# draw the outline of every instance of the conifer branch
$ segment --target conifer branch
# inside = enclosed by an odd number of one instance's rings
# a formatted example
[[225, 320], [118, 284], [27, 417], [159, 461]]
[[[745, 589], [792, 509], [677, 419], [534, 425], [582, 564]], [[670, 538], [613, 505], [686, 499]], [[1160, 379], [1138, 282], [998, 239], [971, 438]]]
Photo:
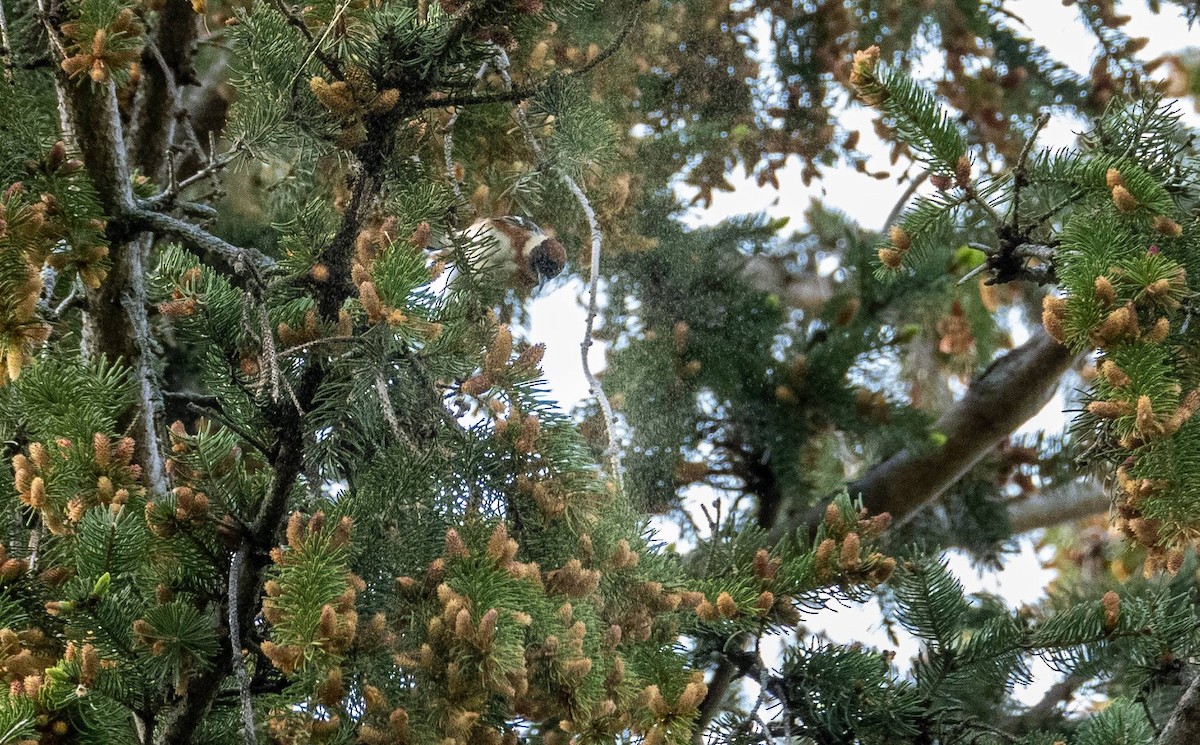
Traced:
[[560, 176], [566, 183], [585, 213], [591, 234], [591, 249], [587, 315], [584, 338], [581, 344], [581, 358], [584, 374], [589, 386], [589, 392], [596, 397], [603, 414], [608, 442], [605, 454], [609, 461], [610, 469], [619, 488], [624, 478], [615, 425], [615, 416], [610, 402], [599, 380], [591, 368], [589, 354], [593, 341], [595, 322], [599, 314], [598, 299], [598, 289], [602, 243], [602, 234], [596, 214], [581, 186], [570, 175], [560, 171]]
[[706, 742], [705, 733], [708, 727], [721, 711], [729, 695], [732, 683], [744, 674], [733, 661], [726, 656], [722, 656], [707, 683], [706, 695], [699, 707], [692, 734], [692, 745], [702, 745]]
[[[231, 587], [230, 607], [237, 609], [239, 628], [251, 625], [268, 560], [264, 551], [269, 547], [286, 511], [287, 503], [303, 467], [304, 431], [302, 425], [302, 412], [297, 408], [279, 404], [268, 410], [268, 420], [277, 434], [277, 443], [271, 448], [273, 475], [253, 520], [241, 531], [239, 551], [246, 550], [244, 570], [237, 588]], [[208, 710], [226, 678], [234, 668], [233, 655], [241, 652], [232, 636], [231, 626], [228, 654], [223, 654], [211, 669], [193, 679], [189, 686], [187, 696], [175, 702], [157, 739], [158, 745], [184, 745], [191, 742], [198, 724]], [[308, 366], [302, 375], [297, 395], [303, 402], [312, 403], [324, 374], [320, 365], [315, 363]]]
[[1012, 229], [1016, 230], [1019, 226], [1021, 194], [1028, 181], [1028, 160], [1037, 137], [1050, 119], [1050, 112], [1043, 112], [1035, 121], [1034, 126], [1019, 155], [1013, 170], [1013, 199], [1009, 224]]
[[396, 414], [388, 389], [387, 382], [382, 371], [379, 371], [375, 379], [375, 387], [380, 399], [381, 408], [385, 419], [396, 440], [412, 452], [417, 452], [416, 446], [404, 431]]
[[198, 29], [197, 14], [188, 0], [166, 0], [157, 14], [157, 23], [153, 33], [146, 36], [141, 63], [142, 77], [139, 83], [131, 119], [130, 158], [142, 173], [156, 180], [161, 178], [164, 168], [171, 166], [167, 156], [175, 139], [178, 120], [176, 112], [182, 109], [182, 86], [194, 79], [191, 56]]
[[[219, 409], [189, 400], [186, 406], [187, 410], [199, 415], [215, 420], [236, 434], [261, 454], [269, 460], [272, 455], [271, 450], [254, 435], [233, 421]], [[219, 406], [218, 400], [213, 399], [214, 403]]]
[[223, 272], [233, 285], [255, 294], [260, 293], [265, 286], [264, 278], [276, 267], [274, 260], [254, 249], [235, 246], [191, 223], [154, 210], [139, 206], [127, 212], [127, 218], [133, 228], [148, 230], [178, 239], [183, 247], [211, 266], [223, 268]]
[[566, 77], [576, 77], [586, 75], [601, 65], [617, 53], [626, 41], [639, 20], [642, 8], [648, 0], [642, 0], [634, 9], [614, 39], [593, 58], [577, 69], [566, 73]]
[[1200, 675], [1195, 675], [1188, 686], [1156, 741], [1156, 745], [1192, 745], [1200, 740]]
[[1100, 482], [1092, 478], [1073, 480], [1065, 484], [1054, 486], [1026, 499], [1012, 503], [1009, 508], [1009, 521], [1014, 534], [1021, 534], [1035, 529], [1052, 526], [1102, 513], [1110, 509], [1111, 499]]
[[[276, 438], [272, 451], [273, 476], [254, 517], [240, 537], [240, 547], [247, 550], [245, 570], [235, 596], [239, 628], [250, 625], [268, 561], [264, 551], [271, 545], [285, 513], [288, 501], [303, 469], [306, 434], [304, 427], [305, 411], [311, 408], [326, 374], [320, 360], [309, 359], [288, 404], [276, 403], [265, 413]], [[335, 319], [344, 302], [356, 291], [349, 275], [349, 262], [354, 243], [369, 210], [376, 202], [381, 185], [381, 173], [395, 145], [395, 138], [388, 136], [392, 127], [413, 109], [411, 104], [397, 106], [390, 114], [371, 120], [368, 128], [376, 131], [357, 152], [362, 166], [350, 185], [351, 196], [341, 225], [329, 244], [320, 253], [317, 260], [329, 268], [330, 277], [316, 291], [317, 312], [326, 319]], [[192, 682], [187, 697], [175, 703], [157, 741], [162, 745], [191, 742], [197, 722], [204, 716], [233, 666], [233, 650], [212, 668]], [[213, 255], [236, 269], [249, 266], [264, 272], [274, 265], [262, 256], [233, 246], [195, 227], [156, 212], [141, 209], [140, 218], [191, 243], [190, 250]], [[459, 38], [469, 30], [470, 4], [456, 23]], [[284, 356], [295, 352], [295, 347], [277, 355]], [[421, 92], [413, 95], [419, 101]]]
[[242, 651], [242, 645], [239, 603], [241, 599], [240, 586], [247, 547], [243, 544], [233, 555], [229, 568], [228, 581], [228, 606], [227, 610], [230, 638], [231, 661], [234, 668], [239, 690], [240, 698], [244, 742], [250, 745], [257, 745], [256, 731], [249, 679]]
[[[60, 75], [66, 96], [69, 118], [74, 123], [87, 123], [75, 130], [82, 159], [105, 212], [110, 215], [109, 236], [117, 244], [112, 267], [105, 282], [87, 292], [87, 308], [82, 335], [86, 354], [93, 358], [122, 359], [134, 371], [139, 396], [137, 444], [137, 458], [145, 470], [147, 482], [153, 494], [162, 494], [168, 489], [160, 431], [163, 403], [155, 366], [156, 347], [151, 335], [147, 312], [148, 294], [146, 282], [152, 237], [125, 230], [124, 218], [135, 210], [130, 167], [115, 85], [111, 78], [97, 85], [87, 78], [84, 83], [73, 82]], [[48, 32], [56, 33], [47, 20]]]
[[1088, 681], [1086, 677], [1072, 673], [1054, 684], [1038, 702], [1024, 711], [1010, 718], [1005, 728], [1019, 732], [1034, 731], [1052, 724], [1060, 717], [1059, 705], [1070, 701], [1078, 690]]
[[35, 15], [47, 34], [48, 40], [54, 52], [58, 53], [58, 59], [54, 61], [55, 65], [69, 57], [65, 47], [62, 42], [59, 30], [52, 21], [50, 15], [47, 5], [47, 0], [37, 0]]
[[[919, 509], [940, 496], [1004, 438], [1037, 413], [1051, 397], [1061, 376], [1074, 364], [1075, 356], [1039, 328], [1028, 342], [995, 361], [972, 385], [962, 400], [936, 423], [934, 429], [945, 437], [944, 443], [929, 452], [902, 450], [871, 469], [847, 488], [852, 498], [862, 498], [863, 506], [873, 514], [889, 512], [895, 525], [902, 525]], [[805, 513], [780, 522], [772, 533], [777, 540], [798, 527], [818, 525], [824, 513], [824, 504]]]
[[909, 201], [920, 187], [928, 178], [931, 173], [927, 170], [922, 170], [917, 176], [911, 179], [908, 185], [885, 219], [880, 230], [880, 234], [887, 234], [888, 230], [894, 225], [903, 213]]
[[51, 55], [51, 61], [56, 73], [52, 77], [55, 93], [60, 132], [65, 145], [72, 151], [77, 151], [79, 146], [75, 133], [63, 76], [57, 74], [58, 64], [69, 57], [62, 43], [59, 31], [51, 21], [47, 7], [47, 0], [37, 0], [36, 7], [33, 13], [46, 33], [51, 47], [57, 58]]
[[861, 496], [865, 507], [872, 513], [890, 512], [894, 525], [903, 524], [920, 507], [936, 499], [1004, 438], [1040, 410], [1052, 395], [1062, 374], [1070, 368], [1076, 357], [1039, 328], [1028, 342], [995, 361], [972, 385], [963, 399], [937, 422], [934, 429], [945, 436], [945, 442], [929, 454], [915, 454], [904, 450], [869, 471], [848, 488], [852, 497]]
[[30, 530], [29, 549], [29, 570], [30, 574], [36, 574], [38, 563], [40, 556], [40, 550], [42, 535], [42, 526], [40, 522]]
[[334, 336], [324, 337], [292, 346], [279, 352], [277, 356], [281, 359], [323, 344], [334, 343], [348, 343], [357, 341], [358, 337], [349, 335], [336, 335]]
[[[456, 203], [461, 205], [466, 204], [461, 184], [459, 180], [453, 154], [453, 147], [454, 129], [460, 114], [459, 105], [451, 103], [453, 110], [444, 130], [443, 139], [443, 150], [447, 179], [455, 195]], [[472, 85], [478, 82], [485, 74], [490, 65], [485, 61], [478, 69], [474, 76]]]
[[[457, 96], [440, 96], [436, 94], [426, 101], [422, 108], [441, 107], [455, 107], [499, 103], [520, 103], [534, 97], [545, 88], [560, 80], [584, 77], [615, 55], [628, 39], [640, 16], [640, 6], [631, 15], [613, 41], [593, 58], [579, 68], [565, 73], [554, 72], [539, 82], [517, 87], [510, 78], [506, 78], [506, 90], [479, 94], [465, 94]], [[486, 62], [476, 77], [476, 81], [480, 78], [487, 66]]]
[[244, 151], [244, 145], [240, 141], [234, 143], [227, 152], [220, 156], [210, 155], [204, 167], [185, 178], [178, 181], [162, 192], [146, 199], [140, 200], [140, 205], [146, 209], [157, 210], [168, 208], [175, 203], [180, 194], [193, 185], [218, 173], [239, 157]]
[[292, 88], [295, 89], [303, 74], [303, 70], [309, 60], [314, 57], [321, 62], [329, 73], [339, 80], [344, 80], [344, 72], [339, 61], [322, 50], [321, 46], [329, 31], [334, 25], [334, 20], [344, 12], [349, 3], [343, 3], [320, 37], [314, 37], [298, 8], [294, 6], [288, 7], [284, 4], [284, 0], [272, 0], [273, 4], [285, 18], [290, 25], [297, 29], [302, 36], [309, 42], [310, 48], [304, 60], [298, 67], [292, 81]]
[[84, 297], [80, 290], [81, 286], [77, 278], [72, 283], [67, 295], [50, 311], [48, 315], [51, 320], [56, 320], [61, 318], [69, 310], [73, 308], [83, 307], [84, 303]]
[[155, 343], [152, 339], [147, 310], [149, 293], [146, 284], [148, 269], [144, 264], [153, 242], [148, 236], [126, 246], [122, 258], [129, 268], [127, 275], [129, 279], [121, 296], [121, 302], [132, 338], [128, 340], [134, 351], [130, 361], [135, 370], [139, 393], [140, 439], [144, 440], [142, 455], [147, 483], [153, 495], [164, 495], [169, 488], [160, 432], [163, 428], [162, 415], [164, 405], [159, 378], [155, 365]]

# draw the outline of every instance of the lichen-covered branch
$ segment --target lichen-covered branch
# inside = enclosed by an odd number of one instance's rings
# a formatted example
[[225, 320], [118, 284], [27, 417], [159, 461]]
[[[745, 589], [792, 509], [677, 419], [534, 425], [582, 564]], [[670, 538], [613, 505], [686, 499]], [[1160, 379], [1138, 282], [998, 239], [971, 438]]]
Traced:
[[193, 223], [173, 217], [167, 214], [138, 207], [130, 211], [128, 218], [134, 228], [148, 230], [178, 239], [183, 247], [210, 265], [223, 269], [231, 283], [243, 289], [261, 291], [263, 277], [275, 268], [275, 262], [269, 257], [253, 249], [235, 246], [208, 232]]
[[153, 493], [165, 493], [168, 487], [160, 431], [163, 402], [155, 368], [156, 349], [150, 333], [147, 309], [149, 303], [146, 282], [152, 238], [123, 230], [122, 217], [131, 213], [135, 208], [124, 128], [119, 111], [115, 86], [111, 80], [99, 85], [88, 81], [77, 83], [64, 79], [61, 84], [65, 92], [70, 117], [83, 160], [106, 213], [110, 215], [110, 239], [114, 245], [113, 265], [105, 281], [98, 287], [87, 291], [82, 339], [85, 353], [94, 358], [121, 359], [134, 370], [139, 393], [138, 405], [133, 417], [136, 421], [138, 460], [145, 470], [147, 482]]

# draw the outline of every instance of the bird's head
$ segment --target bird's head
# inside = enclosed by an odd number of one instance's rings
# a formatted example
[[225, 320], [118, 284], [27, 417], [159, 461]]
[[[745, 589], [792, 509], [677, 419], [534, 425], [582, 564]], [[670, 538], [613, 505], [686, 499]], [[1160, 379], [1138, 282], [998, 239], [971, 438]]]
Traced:
[[548, 281], [556, 277], [563, 271], [566, 261], [566, 253], [564, 247], [556, 238], [544, 237], [533, 245], [527, 256], [531, 275], [536, 279], [536, 289], [540, 291]]

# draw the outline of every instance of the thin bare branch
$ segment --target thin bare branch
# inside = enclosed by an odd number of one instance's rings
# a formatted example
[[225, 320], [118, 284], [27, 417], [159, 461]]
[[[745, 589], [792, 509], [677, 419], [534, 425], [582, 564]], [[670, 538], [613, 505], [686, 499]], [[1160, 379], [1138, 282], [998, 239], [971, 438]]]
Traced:
[[[445, 166], [448, 180], [453, 190], [458, 204], [466, 204], [461, 185], [458, 178], [453, 155], [453, 143], [454, 129], [460, 114], [459, 107], [455, 107], [445, 127], [443, 138], [443, 147]], [[474, 77], [473, 85], [481, 79], [491, 65], [485, 62], [479, 68]]]
[[922, 170], [917, 176], [910, 180], [909, 185], [893, 207], [882, 225], [880, 232], [884, 234], [896, 223], [908, 203], [920, 187], [929, 177], [929, 170]]
[[279, 358], [283, 358], [301, 352], [316, 346], [329, 343], [348, 342], [356, 341], [358, 337], [347, 335], [339, 335], [337, 336], [324, 337], [290, 347], [278, 353]]
[[161, 193], [148, 198], [141, 201], [141, 205], [148, 209], [159, 209], [167, 207], [174, 203], [180, 194], [191, 186], [214, 175], [230, 164], [245, 152], [240, 142], [235, 142], [225, 153], [218, 157], [211, 157], [202, 169], [179, 181]]
[[323, 51], [320, 47], [329, 33], [350, 3], [347, 2], [340, 6], [320, 37], [314, 37], [307, 24], [296, 7], [286, 7], [283, 0], [274, 0], [275, 6], [285, 17], [290, 25], [297, 29], [311, 45], [304, 60], [298, 67], [292, 81], [293, 91], [303, 75], [303, 69], [314, 56], [325, 66], [327, 70], [339, 80], [345, 78], [340, 62]]
[[[588, 297], [588, 310], [581, 350], [582, 368], [591, 394], [596, 397], [605, 421], [607, 444], [605, 454], [612, 475], [620, 489], [623, 481], [623, 471], [617, 439], [614, 414], [611, 404], [598, 379], [591, 368], [589, 353], [593, 344], [595, 323], [599, 313], [598, 300], [598, 290], [603, 236], [596, 214], [585, 192], [572, 176], [559, 168], [554, 168], [557, 175], [566, 183], [586, 217], [591, 238], [591, 255]], [[527, 119], [524, 109], [517, 107], [514, 111], [520, 128], [530, 148], [540, 157], [543, 149]], [[502, 49], [497, 49], [495, 66], [507, 87], [513, 87], [507, 54]]]

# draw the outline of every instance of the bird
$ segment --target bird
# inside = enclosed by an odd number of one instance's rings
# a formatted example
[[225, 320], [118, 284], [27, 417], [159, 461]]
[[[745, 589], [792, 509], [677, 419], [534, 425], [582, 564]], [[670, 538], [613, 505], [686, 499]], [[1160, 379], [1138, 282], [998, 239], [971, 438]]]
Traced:
[[531, 220], [520, 216], [507, 215], [477, 220], [460, 233], [461, 239], [467, 243], [465, 254], [471, 269], [497, 272], [499, 278], [522, 290], [538, 292], [563, 271], [566, 261], [566, 252], [561, 242], [550, 236]]

